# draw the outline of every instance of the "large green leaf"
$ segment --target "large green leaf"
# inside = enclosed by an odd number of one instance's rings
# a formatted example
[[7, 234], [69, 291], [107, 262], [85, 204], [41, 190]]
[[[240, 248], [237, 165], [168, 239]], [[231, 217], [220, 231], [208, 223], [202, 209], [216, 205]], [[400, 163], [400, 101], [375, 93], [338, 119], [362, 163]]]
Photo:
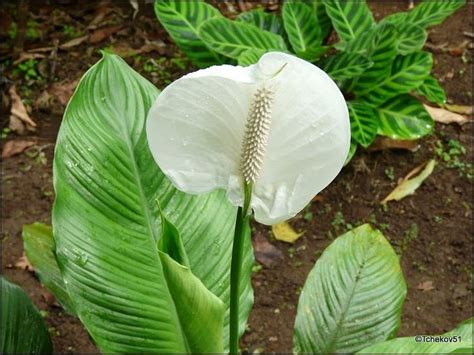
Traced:
[[422, 49], [427, 38], [427, 32], [420, 26], [408, 23], [404, 23], [397, 26], [397, 49], [399, 54], [405, 55], [422, 50]]
[[323, 38], [321, 30], [316, 15], [311, 7], [301, 2], [286, 1], [283, 5], [282, 10], [283, 23], [290, 43], [294, 51], [299, 57], [307, 59], [314, 59], [316, 55], [321, 53], [320, 49]]
[[440, 85], [436, 78], [430, 75], [425, 80], [421, 85], [421, 86], [416, 89], [415, 92], [423, 96], [428, 100], [435, 103], [440, 104], [446, 104], [446, 95], [443, 88]]
[[419, 336], [414, 336], [399, 338], [372, 345], [359, 352], [360, 353], [381, 354], [386, 353], [395, 354], [393, 353], [410, 354], [444, 354], [456, 352], [457, 353], [465, 353], [472, 354], [473, 346], [473, 333], [472, 318], [461, 323], [454, 329], [442, 335], [436, 336], [424, 336], [428, 338], [422, 341], [415, 341]]
[[28, 259], [35, 268], [35, 272], [38, 276], [42, 284], [46, 286], [68, 313], [75, 315], [74, 306], [67, 292], [55, 255], [55, 243], [51, 227], [41, 223], [34, 223], [30, 225], [24, 225], [22, 235], [26, 255]]
[[375, 24], [373, 16], [365, 1], [365, 0], [352, 1], [332, 0], [325, 0], [324, 3], [326, 7], [326, 11], [331, 20], [334, 27], [341, 40], [345, 42], [349, 42], [357, 37], [361, 34], [371, 29]]
[[465, 0], [446, 0], [440, 1], [424, 0], [406, 15], [406, 23], [411, 23], [411, 24], [420, 26], [424, 28], [442, 23], [445, 19], [465, 4]]
[[415, 89], [421, 85], [429, 74], [433, 63], [432, 55], [430, 53], [418, 52], [403, 56], [396, 57], [391, 67], [391, 71], [378, 82], [372, 82], [362, 77], [360, 77], [353, 90], [356, 95], [373, 104], [378, 105], [399, 94], [407, 93]]
[[1, 339], [0, 349], [2, 354], [33, 354], [52, 353], [52, 345], [49, 333], [45, 325], [42, 317], [25, 292], [19, 287], [11, 283], [1, 276], [1, 284], [2, 288], [1, 295], [2, 310]]
[[327, 14], [325, 6], [323, 0], [302, 0], [302, 2], [312, 7], [313, 11], [317, 18], [321, 31], [323, 39], [325, 38], [330, 34], [332, 27], [331, 19]]
[[333, 80], [340, 80], [356, 78], [373, 65], [373, 63], [365, 56], [359, 54], [353, 53], [347, 53], [341, 52], [336, 55], [330, 56], [318, 62], [317, 65], [321, 67], [326, 73], [330, 75]]
[[217, 9], [203, 1], [185, 1], [157, 0], [154, 7], [157, 18], [176, 43], [181, 50], [189, 57], [192, 62], [200, 67], [205, 67], [215, 64], [222, 63], [222, 57], [208, 48], [201, 39], [198, 32], [198, 27], [205, 21], [211, 18], [223, 17]]
[[256, 49], [249, 49], [241, 53], [241, 54], [238, 58], [238, 64], [242, 66], [246, 66], [257, 63], [260, 58], [267, 51]]
[[392, 63], [397, 55], [397, 48], [396, 43], [397, 35], [395, 30], [395, 26], [389, 23], [385, 23], [377, 26], [377, 30], [369, 39], [367, 46], [367, 56], [373, 63], [371, 67], [360, 75], [352, 84], [352, 89], [349, 91], [359, 92], [371, 87], [384, 80], [388, 76], [390, 76]]
[[376, 111], [370, 106], [363, 102], [355, 102], [353, 101], [348, 103], [349, 113], [350, 113], [351, 131], [351, 136], [355, 141], [361, 145], [366, 148], [373, 142], [378, 131], [378, 120]]
[[275, 14], [269, 13], [260, 8], [241, 13], [237, 16], [237, 20], [245, 22], [254, 25], [259, 28], [263, 30], [267, 31], [283, 36], [284, 34], [284, 30], [282, 21], [281, 17]]
[[360, 350], [370, 344], [388, 339], [394, 336], [400, 324], [401, 310], [406, 293], [406, 287], [397, 256], [383, 235], [366, 224], [359, 227], [337, 238], [324, 252], [309, 275], [300, 296], [295, 324], [294, 351], [300, 353], [332, 353], [337, 352], [350, 353]]
[[[56, 197], [53, 213], [53, 228], [59, 265], [69, 294], [73, 301], [78, 315], [103, 352], [121, 352], [189, 352], [197, 349], [215, 351], [220, 342], [217, 338], [212, 343], [195, 344], [197, 332], [188, 332], [184, 324], [199, 319], [201, 326], [211, 332], [215, 331], [216, 315], [207, 314], [204, 307], [197, 307], [213, 297], [204, 286], [228, 305], [229, 299], [229, 273], [232, 241], [236, 209], [227, 200], [223, 191], [192, 197], [176, 190], [157, 167], [149, 151], [144, 127], [147, 111], [158, 94], [157, 89], [129, 67], [117, 56], [105, 55], [82, 79], [67, 108], [57, 141], [54, 164], [54, 182]], [[164, 265], [163, 256], [159, 255], [160, 217], [157, 198], [163, 211], [181, 234], [192, 272], [203, 282], [203, 286], [188, 273], [187, 280], [192, 280], [189, 285], [183, 285], [183, 295], [176, 295], [177, 289], [169, 270], [179, 274], [179, 265]], [[243, 267], [240, 328], [242, 333], [253, 299], [250, 283], [250, 270], [253, 263], [250, 241], [246, 240], [245, 261]], [[195, 294], [196, 308], [184, 318], [181, 311], [180, 298]]]
[[233, 21], [223, 18], [217, 18], [206, 21], [200, 28], [199, 31], [201, 37], [210, 48], [228, 57], [236, 59], [245, 51], [250, 49], [286, 51], [286, 46], [282, 37], [273, 33], [267, 31], [261, 30], [250, 24], [237, 21]]
[[401, 95], [391, 99], [376, 109], [379, 119], [379, 134], [387, 136], [394, 139], [417, 139], [428, 134], [432, 131], [434, 124], [432, 118], [419, 101], [415, 98], [409, 95]]

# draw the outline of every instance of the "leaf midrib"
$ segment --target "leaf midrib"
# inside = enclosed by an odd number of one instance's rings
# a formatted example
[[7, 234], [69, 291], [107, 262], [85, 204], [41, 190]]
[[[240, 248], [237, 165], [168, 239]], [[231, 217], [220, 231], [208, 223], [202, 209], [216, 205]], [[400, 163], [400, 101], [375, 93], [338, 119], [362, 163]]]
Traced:
[[341, 14], [345, 24], [346, 24], [352, 38], [353, 39], [355, 39], [356, 38], [355, 33], [354, 33], [350, 24], [347, 19], [347, 18], [338, 1], [335, 1], [335, 3], [337, 6], [337, 7]]
[[299, 27], [299, 23], [298, 22], [295, 14], [293, 10], [294, 9], [289, 8], [290, 15], [293, 19], [294, 24], [295, 24], [297, 35], [302, 48], [301, 50], [302, 52], [306, 51], [306, 45]]

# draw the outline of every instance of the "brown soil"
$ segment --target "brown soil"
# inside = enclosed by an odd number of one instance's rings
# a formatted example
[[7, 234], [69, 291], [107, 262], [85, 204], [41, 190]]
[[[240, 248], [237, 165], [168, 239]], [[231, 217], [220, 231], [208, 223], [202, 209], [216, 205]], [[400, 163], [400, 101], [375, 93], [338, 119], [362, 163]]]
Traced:
[[[413, 168], [431, 158], [437, 158], [435, 148], [438, 141], [446, 145], [451, 138], [466, 146], [467, 152], [461, 159], [465, 163], [472, 161], [472, 124], [460, 127], [437, 125], [435, 134], [421, 141], [419, 150], [414, 153], [402, 151], [360, 152], [329, 187], [319, 195], [310, 208], [290, 222], [296, 230], [304, 230], [305, 234], [293, 246], [273, 240], [269, 228], [254, 224], [254, 233], [268, 238], [283, 254], [273, 267], [264, 267], [253, 275], [255, 302], [247, 331], [242, 339], [242, 349], [287, 352], [291, 351], [293, 326], [299, 291], [318, 257], [334, 237], [344, 232], [347, 226], [369, 222], [381, 229], [401, 256], [401, 264], [408, 286], [408, 295], [405, 303], [399, 335], [434, 334], [449, 330], [472, 314], [472, 218], [473, 198], [472, 179], [467, 178], [460, 168], [454, 169], [439, 161], [433, 173], [412, 197], [388, 205], [388, 210], [381, 207], [380, 202], [395, 186], [397, 179], [404, 176]], [[34, 138], [44, 154], [45, 160], [31, 154], [21, 154], [5, 160], [2, 167], [2, 274], [22, 286], [40, 309], [47, 311], [46, 321], [51, 331], [56, 352], [98, 352], [80, 322], [57, 307], [33, 274], [14, 266], [23, 253], [21, 234], [22, 225], [38, 221], [49, 223], [53, 199], [51, 167], [54, 145], [64, 106], [54, 99], [46, 105], [34, 105], [42, 92], [53, 83], [69, 82], [80, 77], [100, 57], [96, 49], [112, 46], [141, 48], [146, 41], [163, 41], [163, 46], [140, 57], [130, 57], [126, 60], [160, 88], [192, 68], [178, 51], [155, 19], [150, 5], [143, 6], [134, 21], [129, 3], [108, 4], [105, 18], [110, 26], [123, 23], [122, 29], [94, 44], [83, 43], [68, 50], [60, 50], [53, 60], [56, 65], [53, 82], [26, 80], [21, 76], [15, 77], [10, 63], [6, 62], [5, 75], [16, 84], [20, 94], [32, 103], [31, 115], [39, 124], [37, 131], [21, 138]], [[434, 49], [435, 63], [434, 72], [445, 88], [450, 102], [467, 105], [472, 103], [472, 52], [466, 49], [462, 56], [456, 50], [467, 38], [462, 32], [472, 32], [472, 4], [468, 4], [441, 25], [430, 30], [429, 43], [435, 46], [445, 43], [453, 50]], [[39, 25], [41, 37], [26, 42], [26, 49], [51, 46], [55, 38], [64, 43], [67, 39], [62, 26], [68, 25], [82, 31], [97, 14], [98, 3], [78, 6], [64, 0], [56, 7], [39, 1], [32, 2], [30, 15]], [[5, 29], [14, 16], [14, 5], [1, 5], [2, 43], [0, 50], [4, 64], [11, 50], [11, 40], [5, 40]], [[370, 4], [377, 18], [406, 9], [406, 2], [375, 2]], [[167, 74], [158, 74], [145, 70], [144, 62], [152, 57]], [[423, 291], [417, 287], [425, 281], [432, 281], [434, 289]], [[2, 105], [2, 128], [8, 124], [7, 106]], [[6, 140], [20, 138], [11, 133]], [[6, 95], [5, 83], [2, 79], [3, 90]], [[162, 64], [158, 58], [166, 58]]]

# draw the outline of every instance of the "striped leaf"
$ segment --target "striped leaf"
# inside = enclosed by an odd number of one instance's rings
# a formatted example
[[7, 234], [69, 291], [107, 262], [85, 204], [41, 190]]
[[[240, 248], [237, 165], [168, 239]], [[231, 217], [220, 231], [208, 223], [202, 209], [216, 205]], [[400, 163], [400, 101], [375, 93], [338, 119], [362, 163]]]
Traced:
[[363, 0], [352, 1], [332, 0], [325, 0], [324, 2], [328, 16], [331, 18], [332, 24], [340, 38], [343, 42], [348, 42], [354, 39], [363, 33], [371, 29], [375, 24], [373, 16], [365, 1]]
[[436, 25], [441, 23], [449, 16], [465, 4], [465, 0], [447, 0], [439, 1], [425, 0], [418, 5], [412, 10], [407, 14], [407, 23], [420, 26], [420, 27], [425, 28]]
[[256, 49], [249, 49], [245, 51], [238, 57], [238, 64], [242, 66], [246, 66], [257, 63], [260, 58], [264, 53], [265, 55], [265, 51]]
[[282, 37], [267, 31], [261, 30], [250, 24], [237, 21], [232, 21], [225, 18], [216, 18], [204, 22], [200, 28], [199, 33], [204, 42], [211, 48], [217, 52], [231, 58], [237, 59], [245, 51], [249, 49], [257, 49], [266, 51], [273, 50], [286, 51], [286, 46]]
[[403, 93], [407, 93], [415, 89], [421, 85], [429, 74], [432, 66], [432, 56], [430, 53], [418, 52], [404, 56], [400, 56], [396, 57], [391, 67], [391, 72], [376, 83], [366, 80], [361, 77], [354, 88], [354, 93], [359, 97], [375, 105], [381, 104], [390, 98]]
[[348, 42], [339, 42], [334, 45], [336, 49], [350, 53], [367, 54], [374, 37], [377, 32], [378, 26], [375, 26], [370, 29], [358, 35], [358, 37]]
[[420, 26], [408, 23], [404, 23], [396, 27], [397, 33], [396, 35], [397, 39], [397, 50], [399, 54], [405, 55], [422, 50], [422, 49], [427, 38], [427, 32]]
[[389, 23], [385, 23], [377, 26], [377, 30], [373, 35], [368, 44], [367, 57], [374, 63], [371, 67], [361, 75], [357, 80], [352, 83], [352, 88], [350, 91], [358, 92], [374, 85], [390, 75], [392, 63], [397, 55], [397, 49], [396, 45], [397, 35], [395, 30], [395, 26]]
[[281, 17], [275, 14], [266, 12], [260, 8], [241, 13], [237, 16], [237, 20], [250, 24], [254, 25], [259, 28], [263, 30], [271, 32], [282, 36], [285, 34]]
[[318, 62], [318, 66], [331, 76], [334, 80], [341, 80], [354, 78], [359, 76], [366, 70], [371, 67], [373, 63], [363, 55], [352, 53], [347, 53], [341, 52], [336, 55], [330, 56]]
[[443, 88], [440, 85], [436, 78], [430, 75], [425, 80], [420, 87], [415, 90], [416, 93], [423, 96], [430, 101], [441, 105], [446, 103], [446, 95]]
[[352, 139], [361, 145], [366, 148], [373, 142], [377, 134], [378, 130], [378, 120], [376, 111], [372, 107], [367, 104], [363, 102], [353, 102], [348, 103], [349, 112], [350, 116], [351, 128], [351, 135]]
[[316, 53], [320, 52], [320, 47], [323, 39], [321, 30], [316, 16], [311, 7], [301, 2], [293, 2], [287, 1], [283, 4], [282, 13], [284, 27], [288, 36], [288, 39], [295, 53], [300, 57], [306, 59], [313, 59]]
[[415, 98], [409, 95], [401, 95], [391, 99], [376, 109], [379, 120], [379, 134], [395, 139], [417, 139], [431, 133], [434, 125], [432, 118], [419, 101]]
[[[104, 352], [134, 353], [143, 352], [163, 353], [178, 352], [223, 352], [228, 332], [228, 316], [223, 315], [229, 304], [229, 278], [232, 240], [237, 209], [229, 203], [223, 192], [191, 196], [176, 190], [156, 164], [150, 152], [144, 128], [147, 112], [159, 93], [157, 89], [129, 67], [117, 56], [106, 54], [82, 79], [67, 107], [57, 141], [54, 162], [54, 183], [56, 198], [53, 210], [53, 229], [57, 259], [67, 291], [73, 302], [77, 314], [99, 347]], [[158, 249], [162, 222], [156, 200], [160, 201], [161, 209], [180, 233], [191, 269], [183, 267]], [[253, 261], [250, 238], [245, 238], [245, 259], [242, 270], [240, 329], [243, 333], [253, 298], [249, 278]]]
[[403, 337], [372, 345], [357, 353], [376, 354], [441, 354], [456, 353], [473, 354], [473, 319], [471, 318], [460, 324], [454, 329], [439, 336], [433, 336], [437, 338], [444, 338], [452, 341], [427, 341], [418, 342], [416, 336]]
[[201, 39], [198, 32], [198, 28], [200, 24], [209, 19], [223, 17], [218, 10], [203, 1], [181, 1], [161, 0], [155, 2], [154, 8], [157, 18], [178, 46], [190, 59], [194, 64], [200, 67], [205, 67], [224, 62], [221, 56], [209, 49]]
[[332, 25], [330, 17], [327, 14], [325, 6], [323, 0], [303, 0], [302, 2], [312, 7], [313, 11], [317, 18], [321, 31], [323, 38], [326, 38], [330, 33], [332, 29]]
[[365, 224], [337, 238], [324, 252], [308, 276], [299, 300], [295, 325], [294, 342], [294, 351], [298, 353], [352, 353], [362, 349], [369, 344], [389, 339], [395, 335], [400, 325], [401, 310], [406, 293], [406, 286], [397, 256], [392, 248], [381, 232]]

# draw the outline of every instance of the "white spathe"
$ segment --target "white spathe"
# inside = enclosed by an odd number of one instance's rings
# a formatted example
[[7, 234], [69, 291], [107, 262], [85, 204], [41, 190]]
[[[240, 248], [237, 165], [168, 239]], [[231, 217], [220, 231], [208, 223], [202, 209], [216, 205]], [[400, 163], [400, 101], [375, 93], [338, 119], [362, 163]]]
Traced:
[[253, 185], [251, 205], [256, 220], [264, 224], [274, 224], [291, 218], [304, 208], [311, 200], [335, 178], [343, 166], [349, 151], [350, 143], [350, 126], [348, 110], [344, 97], [332, 79], [317, 67], [294, 56], [272, 51], [262, 56], [258, 63], [247, 67], [224, 65], [211, 67], [187, 75], [177, 80], [164, 89], [149, 111], [146, 130], [150, 149], [159, 167], [179, 190], [193, 194], [203, 193], [222, 188], [234, 205], [243, 206], [243, 181], [241, 169], [241, 153], [246, 123], [253, 96], [260, 87], [267, 87], [274, 91], [274, 99], [271, 110], [271, 119], [267, 144], [259, 177]]

